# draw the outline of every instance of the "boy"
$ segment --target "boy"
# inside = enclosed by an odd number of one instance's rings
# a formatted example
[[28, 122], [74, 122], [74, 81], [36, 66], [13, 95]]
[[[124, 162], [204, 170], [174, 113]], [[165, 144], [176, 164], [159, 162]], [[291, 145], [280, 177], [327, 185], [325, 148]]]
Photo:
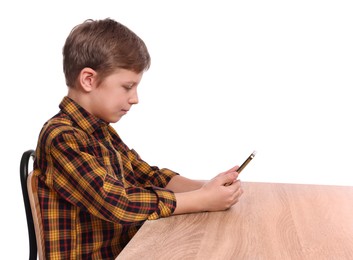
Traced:
[[137, 231], [144, 221], [172, 215], [193, 212], [226, 210], [237, 202], [242, 193], [241, 186], [236, 173], [237, 166], [209, 181], [190, 180], [168, 169], [160, 169], [143, 161], [135, 151], [128, 148], [109, 124], [117, 122], [130, 110], [131, 106], [138, 103], [137, 89], [143, 74], [150, 67], [150, 57], [144, 42], [134, 33], [123, 25], [111, 19], [93, 21], [89, 20], [75, 27], [66, 40], [63, 50], [63, 66], [68, 92], [61, 102], [59, 113], [44, 124], [39, 137], [34, 165], [34, 173], [38, 178], [38, 190], [44, 231], [46, 255], [47, 259], [114, 259]]

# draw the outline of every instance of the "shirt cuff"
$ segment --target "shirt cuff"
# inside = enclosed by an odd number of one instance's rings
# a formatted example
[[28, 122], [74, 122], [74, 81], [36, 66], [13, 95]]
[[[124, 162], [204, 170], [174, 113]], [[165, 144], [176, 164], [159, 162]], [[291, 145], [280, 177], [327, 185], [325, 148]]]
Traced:
[[153, 220], [157, 219], [161, 217], [166, 217], [172, 215], [176, 207], [176, 199], [174, 194], [172, 191], [164, 189], [157, 187], [153, 187], [153, 191], [156, 193], [158, 202], [157, 201], [158, 206], [157, 210], [148, 217], [148, 220]]
[[164, 186], [157, 185], [160, 187], [165, 187], [169, 182], [172, 178], [180, 174], [178, 173], [177, 173], [171, 170], [166, 168], [163, 168], [159, 170], [159, 177], [162, 177], [164, 181], [162, 184]]

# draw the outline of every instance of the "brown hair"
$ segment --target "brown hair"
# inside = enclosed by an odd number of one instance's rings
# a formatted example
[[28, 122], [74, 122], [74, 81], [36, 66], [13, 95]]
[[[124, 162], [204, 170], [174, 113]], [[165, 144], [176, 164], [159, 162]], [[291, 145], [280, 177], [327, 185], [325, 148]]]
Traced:
[[109, 18], [102, 20], [87, 20], [83, 23], [75, 26], [67, 38], [63, 50], [63, 68], [66, 80], [67, 87], [73, 87], [80, 72], [83, 68], [88, 67], [96, 71], [100, 81], [117, 69], [120, 68], [131, 70], [138, 73], [148, 70], [150, 66], [150, 56], [146, 46], [142, 39], [124, 25]]

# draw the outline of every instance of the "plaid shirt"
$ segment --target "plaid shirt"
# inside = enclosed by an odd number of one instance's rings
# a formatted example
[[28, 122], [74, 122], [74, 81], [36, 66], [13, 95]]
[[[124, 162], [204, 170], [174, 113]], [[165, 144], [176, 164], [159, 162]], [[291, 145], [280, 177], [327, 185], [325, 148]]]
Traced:
[[134, 150], [130, 150], [123, 142], [113, 128], [108, 124], [90, 114], [68, 97], [64, 97], [60, 105], [61, 111], [44, 125], [39, 137], [34, 165], [34, 173], [38, 178], [38, 190], [44, 233], [46, 255], [48, 259], [114, 259], [137, 231], [144, 221], [168, 216], [172, 214], [176, 206], [176, 201], [173, 192], [163, 188], [177, 173], [172, 171], [151, 166], [142, 160]]

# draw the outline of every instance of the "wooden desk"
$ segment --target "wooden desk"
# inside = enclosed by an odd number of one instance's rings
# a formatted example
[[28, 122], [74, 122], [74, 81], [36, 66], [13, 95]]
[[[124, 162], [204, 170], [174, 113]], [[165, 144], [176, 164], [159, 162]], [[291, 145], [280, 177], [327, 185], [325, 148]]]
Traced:
[[252, 259], [277, 259], [281, 260], [290, 259], [311, 259], [316, 260], [331, 259], [353, 259], [353, 187], [316, 185], [289, 184], [257, 183], [243, 182], [244, 193], [240, 201], [228, 211], [179, 215], [146, 222], [122, 252], [117, 259], [171, 259]]

